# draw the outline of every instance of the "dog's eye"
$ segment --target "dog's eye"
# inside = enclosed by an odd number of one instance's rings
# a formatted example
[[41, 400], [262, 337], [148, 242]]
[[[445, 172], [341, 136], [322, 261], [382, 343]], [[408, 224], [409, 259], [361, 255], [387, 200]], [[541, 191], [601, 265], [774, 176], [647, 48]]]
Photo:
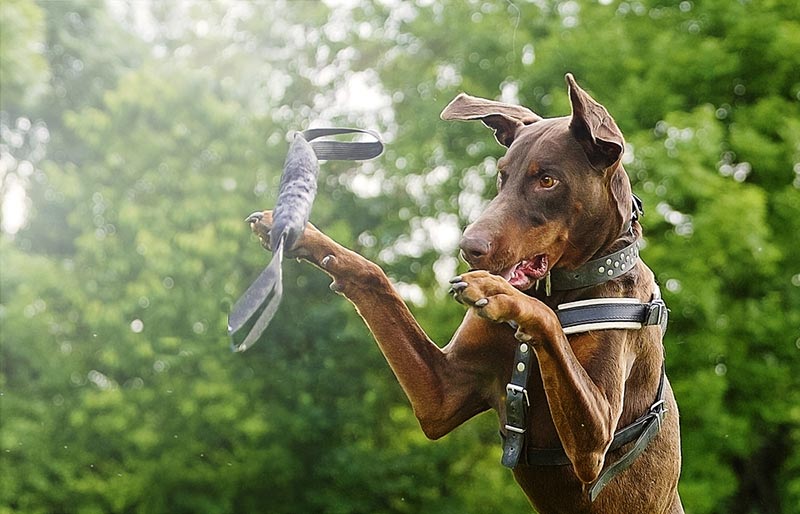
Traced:
[[555, 186], [559, 182], [552, 177], [548, 175], [545, 175], [539, 178], [539, 186], [545, 189], [549, 189]]

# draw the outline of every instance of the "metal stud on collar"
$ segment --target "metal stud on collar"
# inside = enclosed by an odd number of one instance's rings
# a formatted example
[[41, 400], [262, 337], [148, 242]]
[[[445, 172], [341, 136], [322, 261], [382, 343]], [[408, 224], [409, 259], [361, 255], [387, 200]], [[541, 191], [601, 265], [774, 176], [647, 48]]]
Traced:
[[622, 274], [631, 268], [631, 262], [635, 263], [638, 256], [638, 244], [634, 244], [617, 253], [610, 256], [596, 268], [599, 275], [606, 275], [613, 278]]

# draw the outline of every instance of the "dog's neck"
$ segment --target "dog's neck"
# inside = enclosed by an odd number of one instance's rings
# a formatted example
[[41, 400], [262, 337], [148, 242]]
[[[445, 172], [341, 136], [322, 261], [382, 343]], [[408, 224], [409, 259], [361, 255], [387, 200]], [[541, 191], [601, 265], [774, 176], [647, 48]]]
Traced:
[[[596, 252], [591, 258], [574, 269], [568, 270], [557, 268], [553, 270], [533, 288], [528, 291], [529, 295], [535, 297], [552, 306], [581, 297], [606, 296], [598, 290], [606, 284], [624, 277], [632, 278], [636, 266], [639, 260], [638, 245], [642, 232], [638, 219], [643, 213], [641, 200], [632, 194], [632, 208], [630, 218], [623, 224], [622, 231], [612, 242]], [[620, 283], [620, 288], [625, 289], [624, 285]]]

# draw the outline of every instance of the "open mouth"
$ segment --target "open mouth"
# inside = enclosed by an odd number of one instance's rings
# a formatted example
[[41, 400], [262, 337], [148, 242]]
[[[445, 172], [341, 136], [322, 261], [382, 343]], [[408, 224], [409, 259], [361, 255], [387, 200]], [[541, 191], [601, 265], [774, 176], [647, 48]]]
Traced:
[[524, 291], [532, 287], [538, 281], [545, 277], [548, 271], [548, 259], [546, 254], [539, 254], [529, 260], [523, 260], [501, 274], [511, 285], [520, 290]]

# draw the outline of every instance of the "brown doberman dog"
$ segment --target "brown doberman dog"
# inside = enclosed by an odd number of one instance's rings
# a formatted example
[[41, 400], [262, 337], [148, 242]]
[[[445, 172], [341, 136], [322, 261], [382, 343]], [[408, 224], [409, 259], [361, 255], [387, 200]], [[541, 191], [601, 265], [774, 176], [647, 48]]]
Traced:
[[[480, 217], [464, 231], [460, 252], [472, 270], [453, 279], [453, 295], [470, 309], [449, 344], [442, 349], [429, 340], [379, 266], [341, 246], [310, 225], [292, 254], [314, 264], [334, 278], [331, 288], [349, 298], [366, 322], [410, 401], [425, 435], [440, 438], [468, 419], [491, 408], [497, 411], [504, 440], [503, 463], [513, 468], [513, 475], [539, 513], [675, 514], [684, 512], [677, 490], [681, 459], [677, 405], [664, 373], [662, 340], [666, 313], [652, 272], [638, 257], [637, 203], [622, 165], [623, 136], [611, 116], [567, 75], [572, 116], [544, 119], [523, 107], [460, 95], [441, 113], [445, 120], [479, 120], [494, 130], [497, 140], [509, 149], [498, 163], [498, 193]], [[271, 212], [249, 218], [253, 229], [268, 246]]]

